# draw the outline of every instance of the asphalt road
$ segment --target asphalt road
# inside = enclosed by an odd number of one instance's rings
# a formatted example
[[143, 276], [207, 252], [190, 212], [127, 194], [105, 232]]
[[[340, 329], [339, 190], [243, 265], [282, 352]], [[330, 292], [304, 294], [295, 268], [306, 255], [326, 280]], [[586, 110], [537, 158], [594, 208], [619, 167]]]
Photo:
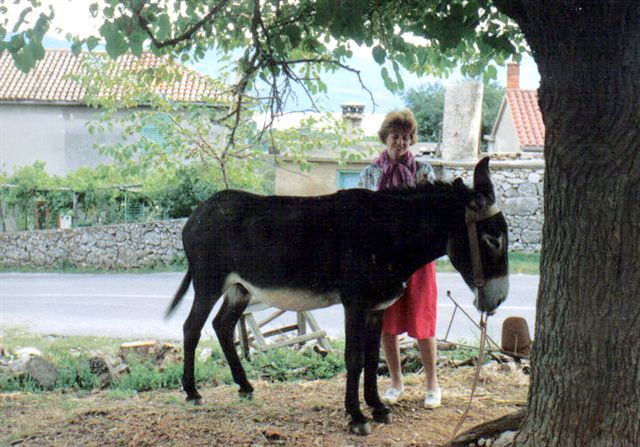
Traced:
[[[44, 274], [0, 273], [0, 328], [19, 327], [42, 334], [107, 336], [116, 338], [181, 340], [183, 323], [193, 299], [193, 290], [189, 291], [182, 303], [170, 319], [164, 320], [164, 313], [182, 279], [183, 273], [129, 274]], [[439, 298], [437, 332], [438, 339], [448, 334], [448, 340], [478, 340], [479, 333], [471, 318], [477, 322], [480, 316], [472, 304], [473, 296], [457, 273], [437, 273], [437, 281]], [[510, 293], [508, 299], [489, 320], [487, 333], [499, 343], [502, 321], [513, 315], [527, 318], [532, 337], [539, 276], [535, 275], [511, 275]], [[344, 336], [344, 321], [342, 307], [338, 305], [312, 312], [321, 328], [334, 337]], [[295, 322], [295, 313], [287, 312], [268, 326], [276, 327]], [[451, 319], [455, 306], [447, 296], [446, 291], [450, 291], [453, 297], [472, 318], [466, 316], [458, 309], [452, 323]], [[218, 307], [219, 302], [204, 329], [204, 337], [214, 337], [210, 322]], [[258, 321], [269, 315], [271, 311], [262, 311], [255, 316]]]

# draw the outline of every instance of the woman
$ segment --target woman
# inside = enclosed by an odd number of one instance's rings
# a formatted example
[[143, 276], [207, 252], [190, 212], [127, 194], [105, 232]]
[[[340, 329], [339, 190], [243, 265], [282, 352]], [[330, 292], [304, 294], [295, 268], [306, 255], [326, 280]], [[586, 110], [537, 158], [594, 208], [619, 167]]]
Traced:
[[[441, 403], [441, 391], [438, 385], [436, 370], [436, 358], [437, 352], [435, 335], [437, 296], [434, 262], [420, 268], [408, 279], [406, 288], [401, 298], [385, 311], [382, 332], [382, 345], [391, 378], [391, 385], [382, 398], [391, 404], [397, 402], [404, 390], [399, 351], [398, 335], [406, 332], [417, 341], [426, 377], [426, 390], [424, 404], [426, 408], [437, 408]], [[407, 109], [387, 114], [378, 133], [379, 139], [386, 146], [381, 155], [361, 172], [358, 186], [372, 190], [385, 189], [410, 188], [435, 180], [433, 169], [429, 164], [417, 161], [409, 149], [417, 140], [417, 124], [411, 111]]]

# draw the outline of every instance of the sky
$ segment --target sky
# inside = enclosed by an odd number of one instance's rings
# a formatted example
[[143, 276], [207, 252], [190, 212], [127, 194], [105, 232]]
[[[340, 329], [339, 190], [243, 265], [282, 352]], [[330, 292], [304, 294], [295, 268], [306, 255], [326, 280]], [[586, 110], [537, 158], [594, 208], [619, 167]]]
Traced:
[[[42, 8], [50, 4], [54, 6], [56, 14], [52, 28], [46, 39], [46, 48], [62, 48], [70, 46], [63, 37], [68, 32], [82, 36], [94, 34], [100, 23], [89, 14], [86, 2], [82, 1], [82, 7], [75, 6], [68, 0], [44, 0]], [[329, 94], [316, 98], [319, 105], [327, 111], [340, 112], [340, 104], [346, 102], [358, 102], [365, 105], [365, 113], [373, 113], [373, 105], [368, 93], [362, 89], [355, 74], [342, 70], [331, 74], [326, 74], [323, 80], [328, 86]], [[364, 47], [353, 47], [354, 57], [349, 61], [349, 65], [361, 71], [361, 75], [365, 84], [373, 93], [377, 107], [375, 113], [384, 113], [404, 106], [401, 94], [393, 94], [386, 89], [380, 75], [380, 68], [371, 56], [371, 49]], [[536, 89], [539, 84], [539, 74], [535, 63], [530, 56], [524, 56], [520, 68], [521, 89]], [[221, 65], [215, 54], [211, 53], [204, 59], [191, 67], [207, 75], [215, 75]], [[437, 81], [437, 78], [429, 77], [420, 78], [411, 73], [405, 72], [403, 78], [406, 89], [414, 88], [427, 83]], [[506, 79], [506, 68], [498, 67], [497, 83], [504, 86]], [[17, 16], [24, 5], [8, 4], [9, 16]], [[460, 75], [439, 80], [446, 85], [462, 80]], [[296, 109], [308, 108], [309, 103], [301, 101]], [[298, 91], [300, 99], [305, 96]]]

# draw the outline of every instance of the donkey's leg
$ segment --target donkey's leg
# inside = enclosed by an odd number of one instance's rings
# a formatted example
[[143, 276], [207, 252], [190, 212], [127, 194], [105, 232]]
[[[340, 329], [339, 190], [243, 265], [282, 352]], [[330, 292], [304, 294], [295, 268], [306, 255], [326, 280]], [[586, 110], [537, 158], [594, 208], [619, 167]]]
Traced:
[[380, 348], [381, 330], [384, 311], [371, 311], [368, 316], [366, 328], [364, 351], [364, 395], [367, 405], [373, 408], [373, 419], [378, 422], [389, 423], [393, 420], [390, 410], [382, 402], [379, 396], [377, 384], [377, 374], [380, 356]]
[[196, 388], [194, 376], [195, 351], [201, 335], [201, 331], [218, 297], [215, 294], [202, 292], [202, 288], [197, 286], [197, 282], [194, 282], [195, 294], [194, 301], [190, 313], [185, 321], [183, 326], [184, 340], [184, 359], [183, 382], [183, 388], [187, 395], [187, 401], [193, 401], [197, 404], [201, 401], [201, 397]]
[[218, 313], [213, 321], [213, 326], [232, 373], [234, 381], [240, 386], [239, 393], [242, 398], [252, 398], [253, 388], [247, 378], [244, 369], [241, 363], [234, 345], [234, 330], [239, 319], [249, 303], [251, 297], [247, 290], [242, 286], [238, 284], [229, 289], [226, 293], [225, 299]]
[[345, 305], [345, 332], [346, 336], [345, 359], [347, 374], [346, 394], [345, 401], [346, 410], [351, 417], [350, 429], [354, 434], [365, 435], [370, 434], [371, 430], [368, 420], [360, 410], [359, 394], [359, 382], [360, 376], [364, 363], [364, 341], [367, 310], [357, 305]]

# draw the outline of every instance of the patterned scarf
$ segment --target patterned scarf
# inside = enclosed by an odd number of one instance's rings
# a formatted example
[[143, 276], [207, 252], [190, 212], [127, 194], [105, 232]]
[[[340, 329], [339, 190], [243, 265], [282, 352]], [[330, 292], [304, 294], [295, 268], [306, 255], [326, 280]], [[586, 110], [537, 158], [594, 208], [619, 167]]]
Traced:
[[382, 173], [378, 189], [396, 189], [411, 188], [416, 186], [416, 174], [417, 166], [415, 158], [411, 151], [407, 151], [399, 160], [391, 160], [386, 150], [381, 154], [373, 163], [381, 168]]

